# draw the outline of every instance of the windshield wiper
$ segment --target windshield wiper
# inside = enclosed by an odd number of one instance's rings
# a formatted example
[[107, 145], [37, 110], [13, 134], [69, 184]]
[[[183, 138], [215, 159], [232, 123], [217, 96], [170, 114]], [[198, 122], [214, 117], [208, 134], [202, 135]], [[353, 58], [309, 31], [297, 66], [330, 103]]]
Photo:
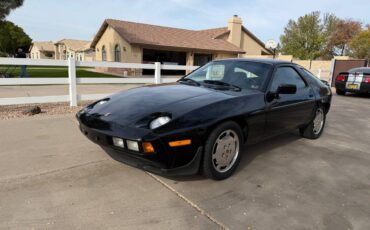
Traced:
[[191, 83], [193, 85], [200, 86], [200, 83], [190, 78], [182, 78], [178, 80], [178, 82]]
[[241, 88], [235, 85], [227, 83], [228, 82], [225, 82], [217, 80], [204, 80], [203, 82], [207, 84], [217, 85], [219, 86], [223, 86], [233, 89], [237, 91], [240, 91], [241, 89]]

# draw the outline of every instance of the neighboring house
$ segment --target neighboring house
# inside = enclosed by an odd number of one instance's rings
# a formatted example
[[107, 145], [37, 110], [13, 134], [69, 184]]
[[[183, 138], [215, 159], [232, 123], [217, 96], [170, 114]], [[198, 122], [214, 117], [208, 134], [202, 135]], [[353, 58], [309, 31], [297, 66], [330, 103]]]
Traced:
[[48, 42], [33, 42], [30, 48], [30, 58], [35, 59], [48, 59], [65, 60], [69, 57], [74, 58], [79, 61], [91, 61], [95, 60], [95, 54], [94, 49], [91, 48], [91, 41], [78, 40], [70, 39], [63, 39], [54, 43], [50, 41]]
[[60, 60], [65, 60], [69, 58], [69, 57], [74, 58], [79, 61], [90, 61], [94, 60], [95, 56], [94, 50], [90, 47], [91, 45], [91, 41], [80, 40], [68, 39], [63, 39], [59, 41], [54, 43], [55, 47], [54, 49], [55, 51], [55, 59]]
[[49, 41], [47, 42], [33, 42], [30, 48], [29, 53], [30, 53], [29, 55], [31, 59], [54, 59], [55, 57], [54, 46], [53, 42]]
[[[243, 57], [244, 54], [249, 55], [268, 55], [273, 53], [266, 49], [264, 43], [242, 25], [242, 20], [236, 14], [228, 20], [228, 26], [226, 27], [198, 31], [174, 28], [132, 22], [109, 19], [105, 20], [91, 43], [91, 47], [95, 49], [95, 59], [98, 61], [110, 61], [132, 63], [148, 63], [155, 62], [168, 63], [182, 65], [203, 65], [211, 60], [224, 58]], [[141, 72], [130, 72], [129, 75], [146, 74], [151, 74], [153, 70], [145, 70]], [[120, 72], [121, 70], [108, 68], [99, 70], [113, 72]]]

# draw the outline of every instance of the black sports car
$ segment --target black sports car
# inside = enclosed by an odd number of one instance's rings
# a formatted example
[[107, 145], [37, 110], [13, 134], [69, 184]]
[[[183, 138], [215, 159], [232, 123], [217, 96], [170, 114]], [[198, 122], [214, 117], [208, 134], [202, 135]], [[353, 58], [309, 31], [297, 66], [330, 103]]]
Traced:
[[99, 145], [115, 159], [158, 174], [177, 175], [195, 174], [201, 169], [206, 176], [215, 179], [223, 179], [228, 177], [235, 171], [246, 143], [253, 143], [298, 128], [302, 136], [313, 139], [319, 138], [324, 128], [326, 115], [329, 110], [332, 96], [330, 88], [302, 67], [292, 63], [273, 60], [229, 59], [210, 62], [174, 83], [139, 87], [118, 93], [89, 105], [77, 113], [82, 133]]
[[335, 79], [335, 83], [336, 93], [339, 95], [345, 95], [347, 91], [348, 92], [357, 93], [370, 93], [370, 67], [358, 67], [360, 68], [355, 68], [351, 69], [347, 72], [343, 72], [339, 73], [337, 77]]

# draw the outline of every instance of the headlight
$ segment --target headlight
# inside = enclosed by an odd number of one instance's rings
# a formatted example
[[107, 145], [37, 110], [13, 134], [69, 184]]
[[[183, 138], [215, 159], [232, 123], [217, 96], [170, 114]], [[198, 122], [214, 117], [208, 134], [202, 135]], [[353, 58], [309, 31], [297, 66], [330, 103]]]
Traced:
[[103, 99], [97, 102], [96, 105], [102, 105], [109, 101], [111, 99], [108, 98], [104, 98], [106, 99]]
[[151, 121], [150, 126], [151, 129], [155, 129], [167, 123], [171, 120], [171, 118], [167, 116], [161, 116], [163, 117], [159, 117]]

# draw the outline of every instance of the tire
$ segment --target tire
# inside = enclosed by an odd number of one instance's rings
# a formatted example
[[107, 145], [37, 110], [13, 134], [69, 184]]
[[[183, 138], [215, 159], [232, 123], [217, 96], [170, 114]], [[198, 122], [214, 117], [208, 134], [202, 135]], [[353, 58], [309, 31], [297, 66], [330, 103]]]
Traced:
[[231, 121], [227, 121], [217, 126], [210, 134], [205, 144], [203, 162], [203, 174], [207, 177], [216, 180], [220, 180], [225, 179], [229, 177], [233, 174], [239, 163], [241, 158], [242, 149], [243, 143], [243, 138], [242, 131], [240, 127], [237, 123]]
[[345, 95], [346, 93], [346, 91], [345, 90], [341, 90], [336, 88], [336, 94], [339, 95]]
[[[324, 129], [326, 121], [326, 115], [324, 107], [320, 105], [320, 106], [317, 107], [315, 112], [315, 116], [312, 120], [308, 125], [304, 127], [299, 129], [301, 136], [305, 138], [312, 139], [316, 139], [320, 137]], [[316, 121], [316, 125], [315, 127], [315, 123]]]

